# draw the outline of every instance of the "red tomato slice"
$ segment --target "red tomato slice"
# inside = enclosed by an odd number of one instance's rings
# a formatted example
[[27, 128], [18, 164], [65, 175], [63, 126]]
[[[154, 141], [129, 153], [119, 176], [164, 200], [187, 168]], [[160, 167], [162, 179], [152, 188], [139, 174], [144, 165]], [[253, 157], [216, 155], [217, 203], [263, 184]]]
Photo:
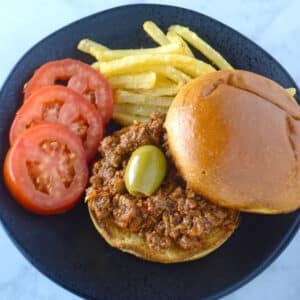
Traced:
[[71, 59], [64, 59], [62, 60], [52, 61], [45, 64], [35, 71], [33, 76], [25, 86], [24, 90], [25, 96], [25, 100], [34, 92], [43, 86], [54, 85], [61, 81], [66, 81], [68, 87], [76, 91], [85, 96], [85, 98], [97, 106], [101, 114], [104, 124], [108, 122], [112, 115], [113, 107], [113, 95], [111, 87], [108, 81], [98, 72], [88, 65], [80, 61]]
[[17, 138], [24, 130], [44, 122], [59, 123], [66, 125], [72, 131], [81, 138], [89, 163], [95, 155], [100, 142], [103, 136], [103, 130], [102, 119], [99, 113], [92, 104], [87, 101], [79, 94], [68, 88], [61, 86], [47, 86], [41, 88], [31, 95], [18, 111], [10, 130], [10, 143], [13, 144]]
[[20, 204], [30, 211], [35, 213], [47, 215], [65, 212], [76, 204], [84, 191], [88, 180], [88, 169], [85, 157], [85, 153], [79, 138], [66, 127], [59, 124], [42, 124], [27, 130], [17, 139], [7, 154], [4, 165], [4, 179], [11, 193]]

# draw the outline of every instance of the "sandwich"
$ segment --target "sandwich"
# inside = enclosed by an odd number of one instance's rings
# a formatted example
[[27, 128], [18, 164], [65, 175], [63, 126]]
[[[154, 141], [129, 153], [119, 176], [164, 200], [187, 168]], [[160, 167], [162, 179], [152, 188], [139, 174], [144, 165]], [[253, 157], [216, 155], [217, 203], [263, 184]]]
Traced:
[[93, 165], [93, 173], [86, 194], [86, 200], [92, 221], [101, 236], [112, 246], [144, 259], [164, 263], [181, 262], [200, 258], [217, 249], [232, 235], [239, 225], [240, 211], [274, 214], [293, 211], [300, 207], [299, 159], [300, 155], [300, 109], [291, 96], [280, 86], [267, 78], [245, 71], [234, 70], [214, 72], [193, 80], [182, 87], [172, 103], [166, 115], [159, 113], [154, 113], [145, 124], [137, 122], [114, 133], [103, 140], [99, 148], [99, 160]]

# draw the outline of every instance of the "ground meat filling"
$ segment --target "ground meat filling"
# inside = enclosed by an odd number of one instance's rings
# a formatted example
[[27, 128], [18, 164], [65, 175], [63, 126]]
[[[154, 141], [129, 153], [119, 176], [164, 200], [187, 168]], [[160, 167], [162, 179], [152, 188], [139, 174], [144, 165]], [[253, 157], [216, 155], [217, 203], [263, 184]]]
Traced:
[[[149, 247], [158, 250], [167, 248], [175, 244], [184, 249], [201, 248], [203, 242], [208, 235], [218, 228], [231, 231], [236, 225], [237, 215], [235, 211], [217, 206], [207, 201], [189, 189], [179, 175], [169, 153], [165, 131], [163, 125], [165, 116], [161, 114], [153, 114], [148, 122], [143, 124], [139, 123], [122, 129], [107, 137], [102, 142], [100, 148], [100, 160], [95, 163], [93, 169], [93, 175], [90, 180], [91, 185], [87, 190], [87, 200], [92, 202], [92, 210], [99, 223], [107, 218], [111, 219], [119, 227], [138, 234], [143, 237]], [[166, 177], [158, 190], [152, 195], [148, 197], [134, 197], [127, 192], [124, 182], [124, 176], [126, 165], [133, 151], [143, 145], [158, 145], [166, 155], [168, 162], [168, 169]]]

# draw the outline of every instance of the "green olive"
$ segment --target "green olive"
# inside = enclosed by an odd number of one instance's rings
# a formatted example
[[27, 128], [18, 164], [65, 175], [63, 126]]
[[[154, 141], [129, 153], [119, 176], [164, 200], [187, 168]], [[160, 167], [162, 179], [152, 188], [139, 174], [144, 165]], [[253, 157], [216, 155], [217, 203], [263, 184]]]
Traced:
[[133, 152], [130, 158], [126, 167], [125, 174], [125, 184], [127, 189], [129, 193], [135, 196], [141, 194], [148, 196], [154, 193], [158, 188], [161, 184], [166, 174], [167, 167], [167, 163], [166, 158], [162, 151], [158, 147], [151, 145], [146, 145], [138, 148]]

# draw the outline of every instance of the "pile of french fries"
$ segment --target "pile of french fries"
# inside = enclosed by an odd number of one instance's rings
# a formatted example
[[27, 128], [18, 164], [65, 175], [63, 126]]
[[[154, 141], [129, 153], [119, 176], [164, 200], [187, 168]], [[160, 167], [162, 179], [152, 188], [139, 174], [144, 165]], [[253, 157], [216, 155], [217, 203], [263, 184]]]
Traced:
[[[81, 40], [78, 45], [78, 49], [95, 57], [97, 61], [91, 65], [106, 77], [113, 87], [115, 103], [113, 115], [113, 119], [122, 125], [129, 125], [136, 121], [142, 122], [146, 121], [150, 114], [157, 111], [165, 113], [180, 88], [190, 80], [194, 78], [210, 72], [214, 72], [216, 69], [226, 70], [233, 68], [222, 56], [195, 33], [188, 28], [180, 25], [174, 25], [170, 26], [166, 34], [152, 21], [146, 21], [143, 25], [144, 30], [159, 46], [153, 48], [135, 49], [126, 49], [112, 50], [97, 42], [87, 39]], [[192, 46], [210, 61], [212, 65], [196, 58], [188, 45]], [[287, 91], [292, 95], [296, 92], [292, 88]]]

